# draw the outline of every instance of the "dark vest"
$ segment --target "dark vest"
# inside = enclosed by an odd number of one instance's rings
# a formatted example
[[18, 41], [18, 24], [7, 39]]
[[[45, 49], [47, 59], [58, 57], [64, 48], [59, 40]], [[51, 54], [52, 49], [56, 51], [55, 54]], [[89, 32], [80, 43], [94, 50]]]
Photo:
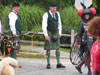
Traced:
[[[16, 32], [17, 30], [20, 34], [22, 30], [22, 21], [19, 15], [14, 12], [17, 16], [17, 19], [15, 24]], [[8, 21], [9, 23], [9, 18]], [[13, 11], [12, 10], [12, 12], [13, 12]], [[9, 28], [10, 28], [10, 27], [9, 26]]]
[[16, 30], [20, 32], [21, 34], [22, 28], [22, 21], [19, 15], [17, 15], [18, 19], [16, 21], [16, 25], [15, 23]]
[[49, 12], [48, 13], [48, 18], [47, 22], [48, 26], [47, 25], [47, 30], [53, 32], [57, 32], [58, 30], [58, 15], [59, 14], [55, 13], [55, 19], [53, 18]]

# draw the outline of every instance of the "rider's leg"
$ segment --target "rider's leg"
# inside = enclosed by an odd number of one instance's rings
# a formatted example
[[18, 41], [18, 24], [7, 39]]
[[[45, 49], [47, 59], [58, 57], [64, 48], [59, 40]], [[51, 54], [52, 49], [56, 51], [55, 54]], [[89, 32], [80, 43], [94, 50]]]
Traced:
[[84, 58], [83, 58], [81, 62], [75, 67], [80, 68], [81, 68], [85, 61]]
[[79, 71], [77, 72], [82, 73], [81, 68], [82, 66], [85, 62], [85, 58], [83, 56], [85, 50], [84, 48], [84, 51], [82, 46], [80, 50], [81, 50], [83, 51], [79, 51], [82, 52], [80, 54], [80, 58], [82, 56], [83, 57], [81, 62], [76, 66], [74, 67]]
[[90, 53], [88, 53], [87, 58], [87, 63], [88, 73], [91, 73], [90, 64], [91, 59], [90, 58]]

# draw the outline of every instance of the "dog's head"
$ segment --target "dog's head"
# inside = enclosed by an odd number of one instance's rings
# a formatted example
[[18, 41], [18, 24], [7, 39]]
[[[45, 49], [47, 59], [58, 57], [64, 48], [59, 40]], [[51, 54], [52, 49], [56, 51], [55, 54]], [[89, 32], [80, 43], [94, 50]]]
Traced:
[[16, 59], [10, 57], [6, 57], [8, 58], [4, 58], [1, 62], [3, 62], [1, 63], [5, 65], [8, 64], [16, 68], [18, 68], [18, 63]]

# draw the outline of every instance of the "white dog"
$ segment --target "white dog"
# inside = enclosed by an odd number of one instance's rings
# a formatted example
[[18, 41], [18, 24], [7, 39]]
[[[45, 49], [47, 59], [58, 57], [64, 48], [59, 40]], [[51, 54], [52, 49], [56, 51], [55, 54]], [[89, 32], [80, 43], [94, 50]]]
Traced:
[[[15, 75], [15, 71], [14, 71], [14, 68], [18, 68], [18, 63], [16, 59], [9, 57], [3, 59], [2, 61], [0, 61], [0, 75]], [[14, 67], [14, 68], [13, 67]]]

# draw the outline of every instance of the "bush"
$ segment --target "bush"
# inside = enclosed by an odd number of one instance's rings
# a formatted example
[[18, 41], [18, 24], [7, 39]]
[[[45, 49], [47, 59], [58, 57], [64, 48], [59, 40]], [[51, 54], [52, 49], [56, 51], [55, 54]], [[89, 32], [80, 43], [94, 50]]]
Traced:
[[[22, 18], [23, 24], [24, 25], [23, 28], [24, 31], [37, 31], [41, 31], [42, 17], [44, 12], [44, 10], [36, 6], [31, 6], [25, 5], [27, 6], [21, 6], [21, 10], [23, 10], [19, 12], [21, 13], [19, 13]], [[35, 29], [36, 30], [34, 30], [34, 29]]]
[[7, 31], [8, 27], [8, 15], [11, 10], [12, 9], [8, 6], [9, 7], [5, 6], [2, 10], [1, 14], [2, 16], [1, 15], [2, 24], [4, 27], [4, 31], [6, 29]]
[[[42, 17], [44, 13], [44, 9], [38, 7], [34, 5], [35, 6], [24, 5], [26, 6], [22, 5], [21, 6], [19, 14], [21, 16], [23, 24], [23, 31], [32, 31], [36, 32], [37, 30], [37, 32], [42, 31], [41, 27], [42, 21]], [[61, 15], [62, 23], [63, 27], [62, 29], [64, 34], [68, 34], [69, 33], [70, 35], [70, 31], [73, 29], [77, 31], [80, 20], [80, 19], [77, 14], [77, 10], [76, 12], [75, 8], [71, 7], [66, 7], [60, 11]], [[7, 19], [8, 14], [11, 10], [11, 6], [7, 6], [9, 7], [5, 7], [2, 12], [2, 22], [5, 27], [3, 28], [7, 28], [8, 26], [8, 22], [7, 24], [8, 17]], [[61, 43], [67, 43], [65, 42], [70, 43], [70, 38], [66, 37], [62, 37], [61, 39]], [[33, 39], [35, 40], [44, 41], [44, 37], [42, 35], [40, 39], [40, 36], [35, 36]], [[26, 39], [32, 39], [27, 37], [26, 37]]]
[[[73, 29], [73, 30], [77, 31], [80, 21], [80, 17], [78, 16], [77, 11], [75, 8], [71, 7], [65, 7], [62, 11], [61, 9], [61, 13], [62, 25], [62, 33], [65, 34], [71, 34], [71, 30]], [[65, 43], [70, 44], [71, 42], [71, 41], [70, 37], [62, 37], [61, 39], [61, 43]]]
[[[3, 6], [0, 1], [0, 14], [1, 14], [2, 8], [3, 10]], [[0, 16], [1, 16], [1, 15], [0, 15]]]
[[[34, 5], [35, 6], [31, 6], [27, 5], [26, 6], [22, 5], [21, 6], [19, 14], [21, 17], [23, 25], [23, 31], [41, 31], [42, 30], [41, 27], [42, 21], [41, 23], [42, 19], [42, 16], [44, 12], [44, 10]], [[8, 18], [7, 17], [10, 11], [11, 11], [11, 7], [9, 6], [7, 7], [5, 7], [2, 12], [2, 23], [5, 27], [3, 28], [7, 28], [8, 26], [8, 21], [7, 23]]]
[[75, 8], [71, 7], [66, 7], [62, 10], [61, 11], [61, 16], [63, 28], [63, 33], [70, 33], [70, 32], [72, 29], [77, 30], [78, 28], [78, 26], [80, 22], [80, 18], [77, 14], [77, 10]]

